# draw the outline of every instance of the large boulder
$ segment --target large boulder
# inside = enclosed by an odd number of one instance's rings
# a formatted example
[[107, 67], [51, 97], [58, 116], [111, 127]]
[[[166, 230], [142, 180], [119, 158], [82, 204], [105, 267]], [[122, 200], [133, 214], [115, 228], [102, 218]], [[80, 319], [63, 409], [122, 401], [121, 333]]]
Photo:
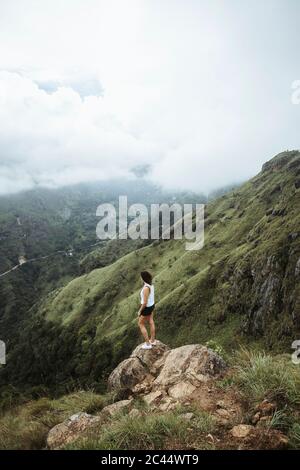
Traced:
[[128, 358], [123, 361], [113, 370], [108, 379], [108, 386], [109, 390], [116, 391], [123, 389], [131, 390], [149, 376], [149, 373], [156, 373], [162, 365], [159, 360], [163, 358], [170, 348], [158, 340], [157, 343], [153, 348], [148, 350], [142, 349], [142, 345], [137, 346], [129, 358]]
[[85, 431], [90, 428], [100, 424], [103, 420], [98, 416], [93, 416], [86, 413], [81, 412], [71, 416], [62, 423], [58, 424], [49, 431], [47, 438], [47, 445], [49, 449], [58, 449], [72, 442], [78, 438]]
[[170, 351], [166, 357], [164, 364], [159, 374], [153, 384], [154, 388], [170, 387], [180, 382], [190, 383], [194, 386], [198, 386], [201, 382], [205, 382], [211, 377], [216, 376], [226, 370], [226, 365], [224, 361], [217, 353], [206, 347], [198, 344], [182, 346]]
[[185, 396], [192, 392], [193, 388], [224, 371], [226, 367], [224, 360], [216, 353], [207, 347], [197, 344], [191, 345], [187, 345], [170, 350], [171, 349], [159, 340], [155, 346], [149, 350], [142, 349], [142, 344], [135, 348], [130, 357], [121, 362], [112, 372], [108, 379], [108, 388], [113, 391], [124, 390], [135, 393], [139, 393], [163, 388], [167, 389], [179, 383], [184, 383], [184, 387], [171, 389], [171, 393], [177, 394]]

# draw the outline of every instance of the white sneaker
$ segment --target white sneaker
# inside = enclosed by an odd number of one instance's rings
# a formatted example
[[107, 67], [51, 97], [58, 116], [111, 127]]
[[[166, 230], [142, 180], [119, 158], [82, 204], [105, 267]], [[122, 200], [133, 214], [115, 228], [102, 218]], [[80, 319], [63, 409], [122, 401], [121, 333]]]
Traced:
[[150, 339], [150, 343], [153, 347], [154, 346], [158, 343], [157, 342], [156, 340], [152, 341]]
[[152, 345], [150, 344], [144, 343], [142, 347], [142, 349], [152, 349]]

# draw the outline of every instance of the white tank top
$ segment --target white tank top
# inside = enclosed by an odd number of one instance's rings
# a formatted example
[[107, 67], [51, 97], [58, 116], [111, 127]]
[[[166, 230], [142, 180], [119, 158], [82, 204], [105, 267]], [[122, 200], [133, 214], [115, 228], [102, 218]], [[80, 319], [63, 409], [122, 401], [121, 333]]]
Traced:
[[150, 288], [150, 291], [147, 302], [147, 307], [151, 307], [155, 303], [154, 298], [154, 286], [146, 283], [144, 283], [144, 285], [141, 291], [140, 296], [141, 300], [141, 304], [145, 303], [144, 302], [144, 295], [143, 290], [145, 286]]

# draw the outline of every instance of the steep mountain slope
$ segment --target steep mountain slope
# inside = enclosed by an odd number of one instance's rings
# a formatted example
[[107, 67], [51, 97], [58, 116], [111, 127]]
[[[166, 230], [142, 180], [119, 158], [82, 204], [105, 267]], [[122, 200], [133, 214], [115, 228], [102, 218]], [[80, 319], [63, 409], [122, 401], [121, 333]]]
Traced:
[[235, 348], [239, 342], [254, 342], [275, 350], [289, 350], [291, 343], [300, 333], [300, 152], [294, 151], [280, 154], [264, 165], [261, 173], [239, 188], [208, 204], [206, 212], [205, 245], [201, 251], [186, 251], [184, 241], [156, 241], [119, 259], [111, 265], [96, 269], [73, 280], [62, 289], [56, 289], [31, 310], [18, 337], [18, 348], [10, 352], [7, 368], [0, 375], [2, 383], [8, 380], [14, 384], [43, 385], [60, 391], [71, 383], [81, 381], [87, 384], [97, 384], [128, 352], [137, 342], [136, 314], [138, 308], [139, 272], [146, 268], [154, 272], [157, 300], [157, 322], [159, 338], [173, 347], [192, 342], [201, 343], [212, 340], [229, 350]]
[[[174, 342], [186, 341], [191, 336], [203, 340], [205, 336], [215, 336], [215, 326], [237, 320], [237, 330], [264, 337], [272, 347], [269, 329], [276, 340], [285, 336], [292, 337], [295, 329], [300, 328], [299, 280], [300, 235], [299, 192], [297, 182], [300, 177], [300, 154], [295, 152], [281, 154], [264, 166], [262, 172], [239, 189], [210, 204], [207, 209], [205, 247], [199, 251], [185, 251], [184, 242], [171, 240], [156, 242], [119, 260], [112, 265], [74, 280], [64, 289], [51, 295], [42, 307], [46, 319], [67, 324], [86, 315], [97, 318], [97, 337], [119, 336], [133, 318], [138, 305], [139, 271], [145, 266], [154, 272], [158, 299], [157, 314], [162, 327], [161, 335]], [[232, 340], [231, 328], [228, 340]]]

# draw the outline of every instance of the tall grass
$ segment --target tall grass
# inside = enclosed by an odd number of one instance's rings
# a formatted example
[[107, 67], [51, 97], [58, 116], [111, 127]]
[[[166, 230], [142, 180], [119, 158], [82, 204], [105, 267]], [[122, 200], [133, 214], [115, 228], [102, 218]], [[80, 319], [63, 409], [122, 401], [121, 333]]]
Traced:
[[5, 418], [1, 419], [0, 426], [0, 448], [4, 450], [34, 450], [43, 448], [45, 444], [45, 440], [49, 429], [41, 423], [37, 421], [28, 421], [23, 418], [21, 419], [17, 416], [7, 415]]
[[93, 433], [79, 439], [65, 448], [70, 449], [113, 450], [165, 449], [172, 443], [179, 443], [188, 446], [188, 443], [196, 440], [201, 441], [199, 434], [204, 434], [213, 430], [213, 422], [211, 417], [206, 413], [199, 413], [192, 422], [183, 418], [177, 411], [163, 414], [150, 414], [139, 417], [124, 416], [112, 421], [104, 431], [101, 427], [98, 431], [92, 430]]
[[272, 356], [262, 352], [258, 352], [242, 349], [236, 354], [236, 372], [235, 381], [244, 396], [252, 406], [265, 399], [275, 401], [279, 408], [289, 405], [300, 405], [300, 372], [299, 367], [295, 366], [290, 360], [282, 356]]
[[101, 410], [107, 404], [111, 401], [111, 395], [103, 396], [87, 391], [79, 391], [79, 392], [64, 396], [56, 400], [52, 400], [47, 398], [41, 398], [35, 401], [31, 401], [8, 412], [0, 416], [0, 449], [12, 450], [17, 449], [25, 450], [29, 449], [40, 449], [45, 447], [47, 434], [52, 427], [63, 421], [71, 415], [80, 411], [90, 413], [94, 413]]
[[296, 449], [300, 449], [300, 422], [296, 422], [292, 427], [292, 428], [289, 435], [290, 440], [290, 444], [291, 448]]

